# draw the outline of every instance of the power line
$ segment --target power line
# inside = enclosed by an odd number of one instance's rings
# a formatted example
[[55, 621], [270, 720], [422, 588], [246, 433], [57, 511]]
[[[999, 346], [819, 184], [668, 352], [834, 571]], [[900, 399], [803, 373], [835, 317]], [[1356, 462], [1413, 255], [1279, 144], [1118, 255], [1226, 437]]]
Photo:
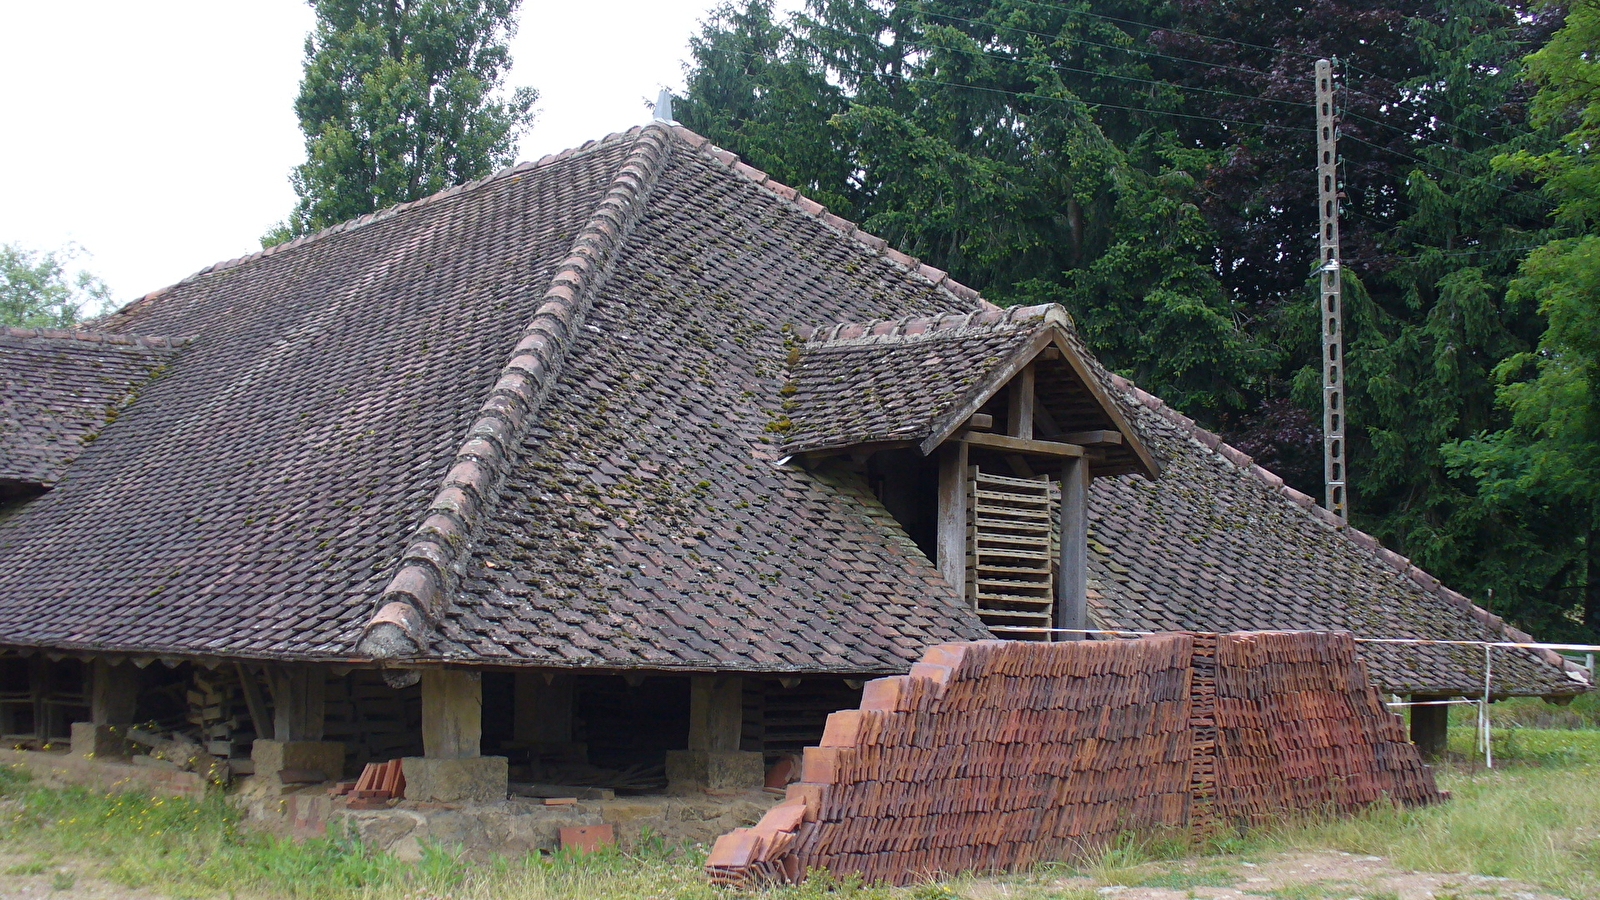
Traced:
[[[1190, 86], [1168, 81], [1142, 78], [1047, 62], [1046, 66], [1052, 70], [1073, 72], [1090, 75], [1094, 77], [1114, 79], [1149, 85], [1165, 86], [1175, 89], [1239, 98], [1256, 102], [1282, 104], [1304, 109], [1304, 102], [1254, 96], [1227, 91]], [[991, 53], [938, 44], [924, 44], [913, 41], [905, 41], [906, 46], [922, 49], [934, 49], [1026, 65], [1033, 64], [1030, 60], [997, 53]], [[876, 35], [853, 31], [834, 25], [818, 22], [819, 26], [838, 33], [875, 40]]]
[[1018, 2], [1037, 7], [1056, 10], [1064, 13], [1109, 21], [1155, 31], [1164, 31], [1242, 47], [1314, 60], [1323, 58], [1319, 55], [1251, 43], [1229, 38], [1224, 38], [1187, 30], [1167, 27], [1107, 15], [1069, 8], [1036, 0], [1016, 0]]
[[1409, 154], [1373, 143], [1352, 135], [1343, 135], [1348, 139], [1374, 149], [1388, 153], [1442, 173], [1453, 175], [1474, 182], [1480, 182], [1503, 192], [1538, 202], [1548, 209], [1553, 209], [1555, 204], [1544, 198], [1488, 181], [1484, 176], [1477, 176], [1431, 163]]
[[969, 24], [980, 27], [1049, 39], [1054, 42], [1062, 41], [1152, 57], [1214, 69], [1236, 72], [1258, 77], [1270, 74], [1263, 71], [1211, 61], [1180, 57], [1132, 46], [1122, 46], [1085, 39], [1029, 30], [1012, 26], [970, 19], [929, 10], [920, 10], [921, 15]]
[[[1088, 101], [1075, 97], [1069, 98], [917, 77], [891, 72], [865, 72], [840, 66], [829, 66], [836, 71], [863, 79], [894, 78], [904, 84], [942, 86], [1020, 98], [1099, 108], [1211, 121], [1224, 124], [1298, 131], [1310, 131], [1309, 126], [1298, 126], [1230, 119], [1212, 116]], [[704, 45], [696, 51], [733, 54], [775, 62], [789, 62], [785, 58], [757, 52]]]

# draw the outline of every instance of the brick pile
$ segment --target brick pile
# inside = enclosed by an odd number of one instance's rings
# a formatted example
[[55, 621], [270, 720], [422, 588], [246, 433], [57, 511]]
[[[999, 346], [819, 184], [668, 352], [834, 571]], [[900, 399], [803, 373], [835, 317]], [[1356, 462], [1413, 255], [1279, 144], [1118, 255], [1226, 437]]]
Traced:
[[898, 884], [938, 873], [1011, 870], [1082, 854], [1124, 833], [1176, 827], [1201, 835], [1223, 825], [1256, 823], [1298, 812], [1348, 811], [1384, 798], [1410, 804], [1438, 799], [1432, 777], [1368, 681], [1349, 635], [1312, 634], [1166, 635], [1133, 640], [1054, 643], [987, 641], [933, 646], [908, 674], [869, 682], [860, 708], [831, 714], [820, 746], [805, 749], [801, 781], [754, 827], [721, 836], [705, 864], [711, 881], [732, 886], [798, 880], [812, 867]]

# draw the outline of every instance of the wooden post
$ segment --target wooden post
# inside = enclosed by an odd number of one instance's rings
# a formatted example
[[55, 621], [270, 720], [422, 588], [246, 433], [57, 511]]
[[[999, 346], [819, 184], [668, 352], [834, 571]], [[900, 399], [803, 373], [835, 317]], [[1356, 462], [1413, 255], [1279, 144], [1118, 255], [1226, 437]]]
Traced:
[[951, 441], [941, 446], [938, 493], [937, 563], [941, 574], [953, 590], [958, 600], [964, 602], [966, 598], [965, 582], [968, 547], [968, 488], [968, 446], [962, 441]]
[[242, 663], [236, 663], [236, 668], [254, 733], [258, 739], [266, 738], [268, 734], [275, 734], [275, 725], [267, 712], [268, 708], [254, 673]]
[[1035, 400], [1035, 366], [1031, 363], [1022, 369], [1010, 383], [1008, 394], [1008, 435], [1031, 440], [1034, 436]]
[[520, 671], [515, 674], [514, 690], [513, 739], [520, 744], [528, 745], [537, 744], [567, 743], [572, 741], [573, 696], [574, 684], [573, 676], [567, 673], [559, 673], [550, 678], [542, 671]]
[[743, 719], [743, 677], [735, 675], [692, 675], [690, 683], [690, 711], [688, 749], [692, 751], [736, 751], [740, 749]]
[[323, 741], [325, 723], [325, 696], [326, 672], [319, 668], [305, 665], [276, 666], [268, 670], [268, 680], [273, 702], [274, 739], [281, 742]]
[[421, 675], [423, 743], [425, 757], [432, 759], [458, 759], [479, 757], [481, 753], [483, 695], [481, 673], [448, 669], [425, 669]]
[[92, 663], [90, 707], [92, 725], [124, 725], [133, 723], [142, 672], [132, 665], [113, 666], [104, 659], [95, 659]]
[[[1446, 705], [1410, 706], [1410, 738], [1423, 758], [1430, 761], [1442, 759], [1447, 751], [1448, 739], [1448, 712], [1450, 707]], [[1429, 695], [1411, 695], [1411, 702], [1442, 701], [1448, 697]]]
[[[1090, 477], [1088, 460], [1081, 456], [1065, 459], [1063, 467], [1060, 512], [1060, 552], [1054, 614], [1054, 627], [1065, 629], [1083, 629], [1088, 627], [1087, 602], [1087, 569], [1088, 493]], [[1080, 634], [1056, 634], [1057, 640], [1078, 640], [1087, 636]]]

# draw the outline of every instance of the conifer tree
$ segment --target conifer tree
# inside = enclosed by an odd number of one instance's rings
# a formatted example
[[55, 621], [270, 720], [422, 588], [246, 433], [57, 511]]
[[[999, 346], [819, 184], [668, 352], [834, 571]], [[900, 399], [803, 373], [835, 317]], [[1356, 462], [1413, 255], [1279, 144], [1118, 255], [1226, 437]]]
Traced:
[[268, 245], [483, 176], [513, 161], [517, 136], [530, 124], [537, 92], [524, 86], [505, 95], [500, 91], [511, 60], [506, 42], [515, 34], [518, 0], [309, 0], [317, 15], [317, 26], [306, 42], [303, 81], [295, 107], [305, 138], [307, 160], [290, 176], [300, 199], [288, 221], [274, 228], [262, 241]]

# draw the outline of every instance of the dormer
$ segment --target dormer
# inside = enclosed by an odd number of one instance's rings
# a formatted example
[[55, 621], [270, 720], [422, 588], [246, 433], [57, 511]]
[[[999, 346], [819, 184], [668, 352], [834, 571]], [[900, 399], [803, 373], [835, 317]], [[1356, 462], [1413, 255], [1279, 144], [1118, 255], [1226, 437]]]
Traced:
[[939, 568], [944, 578], [998, 636], [1019, 640], [1072, 636], [1048, 629], [1086, 629], [1087, 493], [1091, 478], [1135, 473], [1154, 479], [1160, 471], [1103, 371], [1082, 346], [1068, 314], [1058, 304], [862, 324], [842, 324], [812, 331], [794, 352], [781, 429], [786, 452], [808, 465], [838, 464], [862, 473], [884, 505]]

